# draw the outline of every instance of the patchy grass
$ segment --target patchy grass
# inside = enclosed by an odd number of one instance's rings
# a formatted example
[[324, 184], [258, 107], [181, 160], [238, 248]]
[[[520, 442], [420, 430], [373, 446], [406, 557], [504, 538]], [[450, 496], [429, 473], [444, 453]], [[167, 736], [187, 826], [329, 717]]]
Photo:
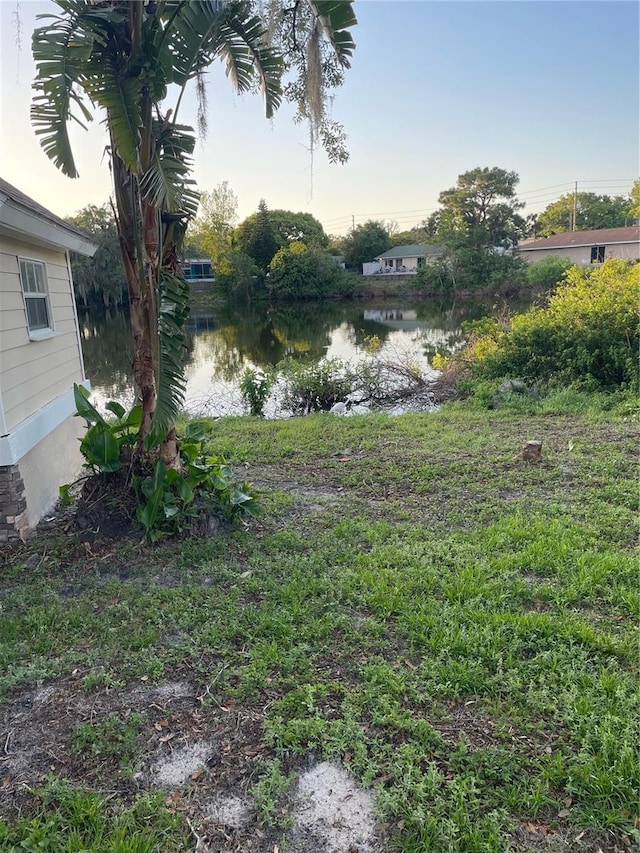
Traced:
[[[146, 798], [144, 825], [159, 850], [187, 849], [200, 837], [177, 818], [199, 827], [212, 795], [252, 798], [251, 820], [232, 830], [208, 826], [208, 841], [234, 849], [271, 850], [287, 836], [294, 776], [310, 760], [338, 760], [376, 793], [381, 850], [422, 851], [630, 850], [637, 839], [638, 744], [637, 641], [637, 429], [625, 416], [599, 410], [558, 412], [559, 403], [534, 412], [482, 411], [459, 405], [428, 415], [305, 418], [271, 423], [249, 418], [220, 420], [212, 426], [211, 445], [259, 488], [264, 511], [258, 520], [208, 539], [149, 546], [127, 543], [84, 544], [57, 529], [3, 555], [0, 625], [0, 689], [7, 721], [0, 793], [8, 850], [45, 825], [61, 836], [78, 830], [61, 807], [73, 793], [28, 796], [23, 785], [38, 787], [48, 772], [109, 797], [113, 823], [86, 831], [101, 840], [129, 825], [142, 797], [155, 790], [153, 767], [174, 748], [206, 741], [212, 757], [161, 807]], [[524, 462], [519, 451], [527, 439], [543, 440], [542, 462]], [[84, 839], [87, 849], [120, 849]]]

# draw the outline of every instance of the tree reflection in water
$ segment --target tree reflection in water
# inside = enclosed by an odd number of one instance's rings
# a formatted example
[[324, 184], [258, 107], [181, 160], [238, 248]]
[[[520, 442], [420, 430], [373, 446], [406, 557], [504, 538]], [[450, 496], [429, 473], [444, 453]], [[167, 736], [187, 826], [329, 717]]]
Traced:
[[[428, 357], [436, 351], [452, 351], [460, 344], [463, 322], [502, 312], [504, 305], [468, 301], [455, 305], [435, 301], [415, 303], [340, 301], [294, 303], [272, 306], [261, 302], [237, 303], [209, 294], [196, 294], [187, 326], [187, 400], [203, 397], [203, 382], [207, 387], [207, 397], [215, 398], [217, 383], [226, 387], [236, 386], [246, 366], [271, 367], [286, 358], [315, 362], [320, 361], [339, 337], [341, 358], [354, 358], [365, 349], [370, 338], [375, 337], [382, 347], [387, 341], [394, 346], [405, 343], [419, 348]], [[132, 349], [127, 313], [112, 313], [99, 316], [93, 312], [80, 314], [80, 327], [86, 371], [99, 400], [117, 399], [131, 402], [133, 396], [131, 367]], [[526, 306], [511, 306], [511, 310], [525, 310]]]

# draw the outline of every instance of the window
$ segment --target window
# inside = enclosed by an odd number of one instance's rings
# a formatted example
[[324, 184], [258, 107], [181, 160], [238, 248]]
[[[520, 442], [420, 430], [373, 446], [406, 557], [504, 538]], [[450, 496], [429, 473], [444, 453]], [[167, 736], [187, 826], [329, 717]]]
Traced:
[[605, 259], [605, 246], [593, 246], [591, 249], [591, 263], [603, 263]]
[[47, 287], [46, 266], [43, 262], [19, 259], [21, 281], [25, 304], [29, 332], [35, 332], [52, 329]]
[[208, 279], [212, 278], [212, 266], [210, 260], [189, 260], [183, 263], [183, 272], [184, 276], [187, 281], [195, 281], [201, 279]]

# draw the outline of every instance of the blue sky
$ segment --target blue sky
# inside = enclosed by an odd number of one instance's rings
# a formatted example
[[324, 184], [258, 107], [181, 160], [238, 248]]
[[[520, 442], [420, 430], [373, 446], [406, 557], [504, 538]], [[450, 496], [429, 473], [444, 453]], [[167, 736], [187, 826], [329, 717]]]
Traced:
[[[417, 223], [438, 206], [438, 193], [455, 184], [458, 174], [478, 166], [498, 166], [519, 173], [521, 198], [528, 203], [526, 212], [539, 211], [578, 181], [580, 190], [624, 195], [639, 172], [639, 8], [636, 2], [551, 2], [547, 0], [496, 2], [429, 2], [418, 0], [357, 0], [354, 63], [334, 101], [333, 116], [345, 125], [351, 157], [347, 166], [331, 166], [319, 150], [311, 167], [305, 129], [292, 123], [292, 111], [285, 106], [271, 123], [265, 120], [259, 97], [234, 97], [220, 67], [211, 72], [209, 87], [209, 134], [196, 147], [195, 175], [201, 189], [209, 189], [226, 179], [238, 197], [240, 218], [250, 214], [264, 197], [269, 207], [309, 211], [320, 219], [329, 233], [344, 233], [351, 225], [372, 218], [395, 221], [401, 230]], [[2, 49], [0, 171], [3, 177], [60, 215], [67, 215], [89, 203], [102, 204], [110, 194], [110, 178], [104, 153], [105, 137], [97, 121], [88, 135], [79, 130], [73, 135], [81, 177], [74, 182], [59, 175], [40, 149], [29, 125], [30, 86], [33, 75], [29, 44], [36, 13], [56, 10], [50, 2], [20, 2], [22, 51], [16, 47], [15, 0], [1, 0], [0, 9]], [[190, 98], [181, 120], [193, 123], [195, 103]]]

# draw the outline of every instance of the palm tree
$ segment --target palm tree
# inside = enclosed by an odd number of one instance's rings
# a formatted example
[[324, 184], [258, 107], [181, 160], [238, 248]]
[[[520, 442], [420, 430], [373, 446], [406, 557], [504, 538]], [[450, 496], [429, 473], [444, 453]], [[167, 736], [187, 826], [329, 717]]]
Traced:
[[[197, 213], [198, 195], [190, 175], [195, 139], [193, 128], [177, 123], [183, 93], [193, 80], [198, 90], [201, 124], [205, 116], [204, 71], [217, 59], [224, 61], [231, 84], [241, 93], [258, 84], [264, 98], [267, 118], [272, 116], [282, 100], [281, 75], [288, 63], [281, 50], [268, 46], [265, 24], [245, 0], [54, 0], [62, 12], [34, 31], [32, 46], [37, 69], [31, 113], [33, 126], [47, 155], [64, 174], [78, 176], [68, 133], [69, 121], [88, 122], [96, 112], [103, 113], [108, 131], [110, 164], [114, 184], [115, 214], [122, 258], [129, 292], [131, 326], [134, 343], [133, 375], [143, 412], [138, 445], [140, 455], [156, 449], [167, 467], [181, 467], [174, 425], [185, 391], [182, 361], [184, 346], [183, 324], [188, 314], [188, 286], [180, 273], [179, 258], [187, 223]], [[356, 23], [349, 0], [295, 0], [281, 16], [280, 26], [299, 26], [298, 8], [303, 1], [313, 23], [309, 43], [317, 55], [317, 39], [321, 33], [341, 65], [347, 68], [354, 44], [348, 29]], [[166, 106], [169, 92], [175, 96], [171, 109]]]

